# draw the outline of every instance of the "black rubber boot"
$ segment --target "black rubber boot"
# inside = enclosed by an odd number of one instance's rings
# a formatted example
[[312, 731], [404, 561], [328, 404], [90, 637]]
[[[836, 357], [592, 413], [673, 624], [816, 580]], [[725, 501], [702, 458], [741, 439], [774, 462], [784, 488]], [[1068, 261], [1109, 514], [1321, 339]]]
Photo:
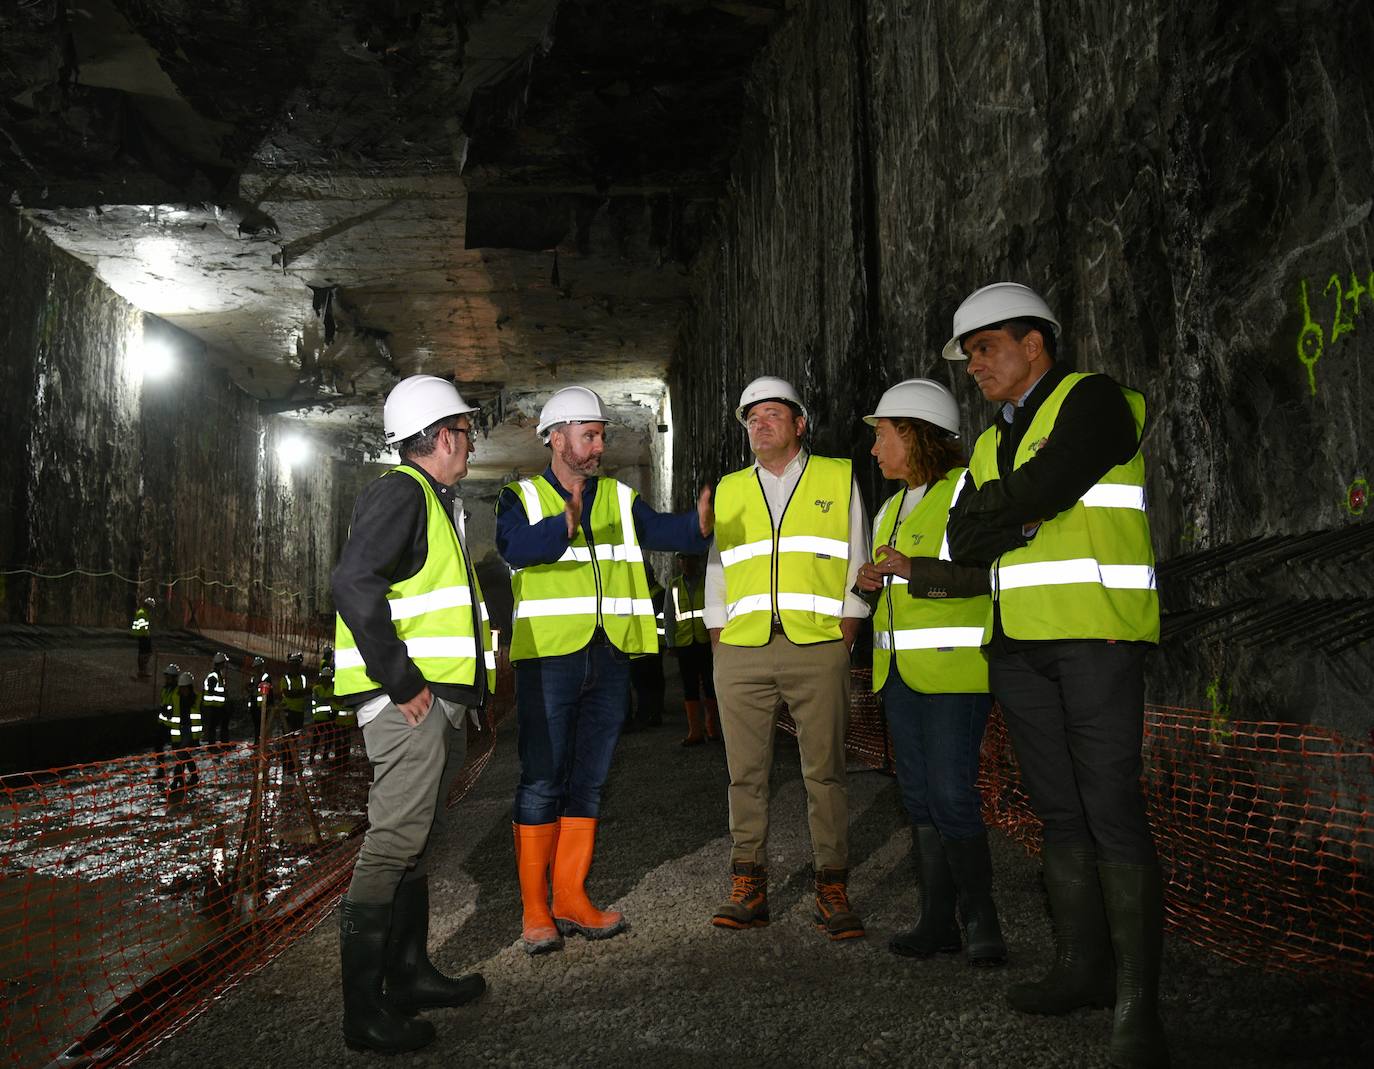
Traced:
[[442, 974], [430, 962], [427, 951], [429, 916], [428, 878], [420, 878], [400, 882], [393, 903], [390, 933], [387, 945], [385, 976], [385, 993], [387, 1001], [402, 1012], [413, 1013], [429, 1008], [462, 1006], [479, 998], [486, 988], [484, 978], [477, 974], [468, 974], [455, 979]]
[[1122, 1069], [1167, 1069], [1169, 1059], [1158, 1007], [1158, 988], [1162, 947], [1163, 911], [1162, 877], [1157, 865], [1098, 863], [1111, 939], [1116, 959], [1116, 1001], [1109, 1062]]
[[362, 905], [345, 899], [340, 906], [340, 946], [344, 1003], [343, 1036], [350, 1049], [395, 1053], [417, 1050], [429, 1044], [435, 1037], [434, 1027], [426, 1021], [410, 1019], [394, 1008], [383, 996], [382, 985], [388, 933], [392, 911], [391, 905]]
[[969, 964], [976, 967], [998, 966], [1005, 963], [1007, 954], [992, 893], [993, 873], [987, 837], [985, 832], [973, 838], [957, 840], [943, 839], [945, 854], [957, 888], [959, 912], [963, 921], [966, 955]]
[[1056, 944], [1055, 959], [1048, 973], [1040, 980], [1012, 985], [1006, 994], [1009, 1005], [1020, 1012], [1060, 1016], [1082, 1007], [1107, 1007], [1114, 1003], [1114, 968], [1094, 848], [1090, 845], [1045, 845], [1042, 853], [1044, 878], [1048, 894]]
[[913, 845], [920, 881], [920, 913], [915, 928], [891, 937], [888, 944], [890, 952], [906, 957], [925, 958], [938, 953], [957, 953], [961, 948], [961, 937], [955, 915], [956, 905], [954, 882], [939, 833], [933, 825], [913, 825]]

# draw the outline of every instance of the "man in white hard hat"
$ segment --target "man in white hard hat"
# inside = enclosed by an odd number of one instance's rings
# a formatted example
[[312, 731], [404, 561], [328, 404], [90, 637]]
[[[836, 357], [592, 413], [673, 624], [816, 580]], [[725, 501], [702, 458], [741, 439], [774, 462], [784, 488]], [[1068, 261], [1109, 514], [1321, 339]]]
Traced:
[[743, 929], [767, 925], [767, 849], [769, 782], [778, 702], [786, 702], [797, 729], [815, 869], [815, 922], [833, 941], [864, 936], [863, 922], [848, 902], [848, 818], [844, 739], [848, 718], [851, 648], [869, 605], [851, 591], [859, 568], [869, 557], [868, 521], [849, 460], [811, 455], [802, 446], [808, 413], [792, 385], [778, 377], [757, 378], [743, 390], [735, 417], [746, 429], [755, 464], [724, 477], [718, 485], [716, 534], [707, 565], [704, 617], [713, 645], [715, 683], [730, 775], [731, 894], [711, 919], [718, 928]]
[[462, 499], [455, 492], [473, 453], [471, 407], [446, 380], [420, 374], [403, 380], [389, 393], [384, 410], [385, 441], [396, 447], [402, 462], [365, 488], [355, 503], [347, 542], [331, 578], [337, 610], [334, 691], [360, 724], [373, 777], [368, 804], [369, 824], [340, 913], [344, 1039], [350, 1047], [391, 1053], [418, 1049], [434, 1039], [434, 1026], [412, 1014], [427, 1008], [466, 1005], [486, 989], [480, 974], [449, 978], [432, 966], [427, 951], [429, 899], [426, 860], [433, 830], [444, 822], [446, 796], [465, 755], [465, 716], [477, 714], [496, 683], [490, 629], [466, 539]]
[[550, 463], [539, 477], [507, 483], [497, 501], [497, 548], [512, 570], [513, 621], [510, 657], [515, 666], [521, 773], [514, 804], [514, 838], [522, 901], [522, 939], [530, 955], [558, 949], [563, 935], [578, 934], [590, 939], [608, 938], [625, 929], [622, 914], [595, 908], [584, 889], [593, 856], [603, 785], [627, 714], [631, 657], [658, 651], [655, 614], [643, 551], [704, 552], [713, 521], [709, 489], [702, 490], [694, 511], [664, 515], [647, 506], [630, 487], [599, 473], [611, 415], [593, 389], [572, 385], [555, 393], [542, 408], [536, 431], [550, 450]]
[[1062, 1014], [1082, 1006], [1116, 1006], [1111, 1046], [1113, 1065], [1164, 1066], [1168, 1057], [1157, 1005], [1163, 917], [1161, 876], [1141, 789], [1145, 654], [1159, 639], [1159, 614], [1140, 445], [1145, 423], [1144, 397], [1103, 375], [1074, 373], [1056, 359], [1060, 324], [1040, 295], [1017, 283], [995, 283], [971, 294], [957, 310], [945, 358], [964, 362], [985, 397], [999, 406], [994, 423], [977, 441], [969, 466], [977, 491], [963, 494], [949, 515], [948, 538], [954, 560], [991, 566], [993, 611], [987, 634], [990, 684], [1002, 707], [1030, 799], [1044, 823], [1044, 875], [1054, 920], [1057, 956], [1046, 978], [1009, 989], [1010, 1004], [1025, 1013]]
[[227, 744], [229, 740], [229, 722], [231, 717], [233, 696], [230, 692], [230, 680], [229, 659], [226, 653], [218, 652], [214, 656], [211, 669], [203, 679], [201, 702], [208, 723], [207, 742], [212, 745], [218, 742]]

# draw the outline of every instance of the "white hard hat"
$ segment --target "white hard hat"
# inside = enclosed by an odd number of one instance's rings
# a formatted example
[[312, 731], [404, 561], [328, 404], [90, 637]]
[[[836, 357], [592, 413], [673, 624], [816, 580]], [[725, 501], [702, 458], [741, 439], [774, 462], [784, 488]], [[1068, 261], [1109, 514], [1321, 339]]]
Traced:
[[229, 659], [226, 653], [218, 652], [214, 655], [213, 664], [218, 665], [228, 663]]
[[385, 439], [388, 444], [395, 444], [407, 439], [440, 420], [450, 416], [477, 411], [477, 407], [466, 404], [452, 383], [434, 376], [416, 375], [404, 379], [392, 389], [384, 404], [384, 423]]
[[1021, 284], [1009, 282], [999, 282], [980, 288], [966, 298], [957, 309], [953, 318], [953, 335], [943, 348], [942, 355], [946, 360], [963, 361], [967, 359], [959, 340], [966, 334], [987, 327], [994, 326], [1012, 319], [1037, 318], [1051, 323], [1056, 339], [1060, 332], [1060, 324], [1044, 300], [1035, 291]]
[[903, 381], [889, 388], [882, 396], [873, 414], [864, 417], [864, 422], [873, 427], [879, 418], [911, 418], [923, 420], [947, 431], [956, 438], [959, 434], [959, 408], [953, 395], [944, 385], [929, 379], [917, 378]]
[[801, 416], [808, 417], [807, 411], [798, 394], [791, 384], [783, 379], [771, 376], [761, 376], [749, 383], [741, 393], [739, 404], [735, 411], [736, 419], [745, 426], [747, 410], [753, 405], [765, 401], [777, 401], [789, 403], [799, 409]]
[[194, 686], [194, 681], [191, 673], [183, 671], [180, 674], [178, 678], [178, 686]]
[[151, 607], [155, 606], [156, 602], [155, 597], [150, 596], [143, 598], [143, 604], [146, 606]]
[[554, 393], [541, 409], [537, 431], [543, 441], [548, 442], [550, 431], [561, 424], [594, 422], [607, 423], [615, 422], [596, 391], [580, 386], [569, 386]]

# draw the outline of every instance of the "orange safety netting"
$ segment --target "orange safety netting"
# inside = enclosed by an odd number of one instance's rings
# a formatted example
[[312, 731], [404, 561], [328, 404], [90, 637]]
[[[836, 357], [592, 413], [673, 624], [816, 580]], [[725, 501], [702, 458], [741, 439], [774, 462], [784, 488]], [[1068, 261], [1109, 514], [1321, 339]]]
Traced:
[[[1222, 720], [1205, 711], [1147, 706], [1143, 749], [1147, 803], [1166, 879], [1166, 916], [1172, 932], [1229, 960], [1297, 973], [1331, 985], [1359, 999], [1374, 1002], [1374, 749], [1315, 726]], [[1031, 808], [1000, 711], [994, 707], [984, 739], [979, 780], [987, 823], [1000, 828], [1034, 853], [1039, 852], [1041, 824]], [[874, 767], [892, 771], [889, 739], [879, 702], [871, 690], [871, 672], [854, 670], [847, 746], [852, 756]]]
[[[213, 997], [266, 964], [324, 917], [342, 895], [361, 841], [370, 771], [357, 728], [337, 732], [341, 746], [312, 750], [311, 727], [257, 742], [233, 742], [12, 776], [0, 782], [0, 1011], [0, 1065], [121, 1065], [204, 1010]], [[470, 789], [492, 756], [496, 726], [512, 694], [509, 664], [502, 662], [499, 706], [488, 710], [485, 731], [470, 730], [467, 757], [447, 801], [452, 806]]]

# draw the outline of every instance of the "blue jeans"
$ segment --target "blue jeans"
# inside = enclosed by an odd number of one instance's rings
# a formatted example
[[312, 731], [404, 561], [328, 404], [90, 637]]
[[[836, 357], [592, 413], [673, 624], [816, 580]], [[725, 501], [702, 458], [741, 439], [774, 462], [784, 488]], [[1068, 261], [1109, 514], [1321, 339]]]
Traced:
[[900, 677], [894, 665], [882, 690], [901, 798], [912, 823], [934, 825], [943, 837], [958, 840], [971, 838], [984, 833], [980, 796], [976, 784], [981, 743], [991, 706], [990, 695], [974, 693], [929, 694], [912, 691]]
[[562, 817], [598, 817], [601, 793], [627, 713], [630, 675], [629, 657], [607, 642], [595, 641], [576, 653], [523, 660], [515, 665], [519, 755], [522, 771], [515, 795], [514, 820], [520, 824], [548, 824]]

